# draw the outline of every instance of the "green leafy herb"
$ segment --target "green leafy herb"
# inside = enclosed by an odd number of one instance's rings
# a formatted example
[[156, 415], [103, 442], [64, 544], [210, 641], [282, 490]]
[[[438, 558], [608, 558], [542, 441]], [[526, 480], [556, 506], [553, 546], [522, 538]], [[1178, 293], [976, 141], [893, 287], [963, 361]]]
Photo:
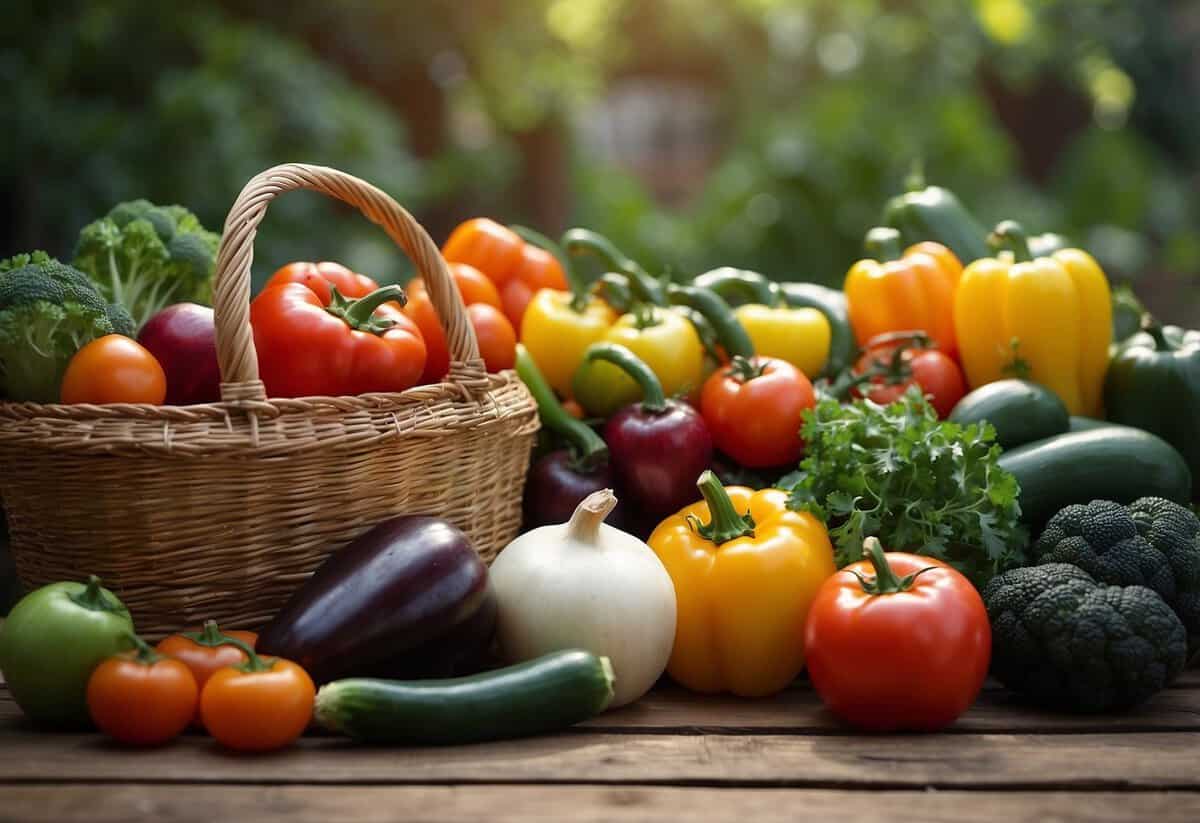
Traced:
[[1020, 525], [1017, 479], [997, 466], [1000, 453], [991, 425], [942, 422], [915, 386], [903, 398], [885, 407], [864, 399], [845, 406], [828, 397], [805, 413], [804, 436], [808, 448], [799, 470], [782, 478], [780, 486], [791, 491], [791, 508], [811, 512], [828, 523], [839, 568], [861, 559], [863, 538], [876, 535], [890, 550], [910, 551], [944, 560], [968, 576], [976, 586], [982, 586], [997, 573], [1020, 563], [1028, 537]]

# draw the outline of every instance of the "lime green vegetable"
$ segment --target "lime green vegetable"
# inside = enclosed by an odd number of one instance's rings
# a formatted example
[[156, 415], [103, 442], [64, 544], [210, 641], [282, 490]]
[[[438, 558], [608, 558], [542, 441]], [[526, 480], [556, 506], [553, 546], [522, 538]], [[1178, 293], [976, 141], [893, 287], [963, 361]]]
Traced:
[[86, 701], [86, 687], [93, 669], [106, 658], [130, 648], [133, 625], [129, 612], [113, 593], [101, 587], [99, 579], [93, 575], [87, 583], [61, 582], [48, 585], [30, 593], [17, 603], [0, 629], [0, 667], [15, 701], [33, 722], [50, 727], [75, 728], [90, 725]]

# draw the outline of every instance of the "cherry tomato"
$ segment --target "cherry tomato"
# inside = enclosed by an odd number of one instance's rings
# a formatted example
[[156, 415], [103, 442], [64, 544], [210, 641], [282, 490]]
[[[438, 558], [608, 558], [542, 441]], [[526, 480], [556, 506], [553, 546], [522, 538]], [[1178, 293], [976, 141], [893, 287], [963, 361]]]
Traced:
[[857, 375], [873, 373], [869, 385], [856, 390], [857, 396], [865, 396], [877, 404], [885, 405], [899, 399], [912, 384], [919, 385], [941, 419], [945, 419], [966, 392], [965, 378], [960, 367], [954, 360], [938, 349], [917, 346], [891, 335], [885, 335], [869, 343], [853, 369]]
[[309, 723], [316, 689], [309, 675], [297, 664], [283, 659], [253, 656], [248, 663], [219, 670], [211, 676], [201, 693], [200, 704], [203, 724], [212, 736], [228, 748], [247, 751], [269, 751], [289, 745], [301, 735]]
[[423, 287], [411, 289], [407, 292], [408, 300], [403, 310], [405, 315], [417, 326], [425, 343], [426, 349], [426, 359], [418, 384], [431, 384], [441, 382], [447, 374], [449, 366], [449, 354], [447, 340], [438, 315], [425, 289]]
[[517, 339], [512, 325], [500, 311], [486, 304], [474, 304], [467, 307], [468, 316], [476, 334], [481, 355], [485, 362], [488, 372], [494, 373], [506, 369], [512, 369], [515, 364]]
[[443, 255], [448, 262], [460, 262], [469, 264], [483, 273], [499, 287], [503, 286], [512, 275], [521, 260], [524, 241], [509, 228], [488, 218], [474, 218], [461, 224], [453, 231], [442, 249]]
[[804, 626], [804, 645], [810, 679], [829, 709], [845, 721], [860, 728], [877, 731], [906, 730], [935, 731], [952, 723], [975, 702], [987, 674], [991, 650], [991, 632], [986, 609], [976, 589], [962, 574], [937, 559], [905, 553], [884, 553], [877, 540], [869, 537], [864, 547], [869, 559], [850, 565], [825, 581], [818, 591]]
[[71, 404], [86, 403], [97, 404], [132, 403], [162, 405], [166, 395], [166, 377], [163, 368], [149, 351], [132, 339], [120, 335], [112, 334], [95, 339], [79, 350], [71, 360], [64, 375], [61, 390], [62, 403]]
[[705, 382], [701, 390], [700, 409], [712, 435], [715, 447], [743, 466], [751, 468], [773, 467], [797, 461], [805, 448], [800, 435], [803, 411], [815, 405], [815, 394], [811, 383], [801, 371], [784, 360], [766, 357], [756, 357], [749, 360], [735, 358], [733, 363], [716, 370]]
[[101, 731], [120, 742], [132, 745], [152, 746], [167, 742], [178, 736], [195, 716], [198, 698], [198, 688], [193, 674], [183, 662], [160, 655], [139, 639], [137, 650], [106, 659], [92, 673], [87, 686], [87, 702], [91, 717]]
[[330, 285], [334, 285], [345, 298], [361, 298], [380, 288], [373, 279], [352, 271], [339, 263], [326, 261], [316, 263], [310, 262], [293, 262], [278, 269], [267, 282], [263, 290], [276, 285], [293, 282], [301, 283], [317, 294], [323, 304], [328, 305], [331, 300]]
[[[207, 621], [201, 631], [170, 635], [157, 644], [156, 649], [159, 653], [180, 661], [190, 669], [196, 681], [198, 688], [202, 689], [213, 673], [220, 669], [246, 662], [248, 655], [235, 643], [241, 643], [253, 649], [257, 641], [257, 634], [249, 631], [221, 631], [215, 621]], [[196, 718], [199, 722], [199, 707], [197, 703]]]
[[533, 296], [541, 289], [551, 289], [564, 292], [568, 290], [565, 274], [560, 263], [550, 252], [530, 243], [524, 245], [522, 256], [511, 277], [504, 284], [501, 290], [504, 311], [514, 328], [520, 328], [525, 311]]

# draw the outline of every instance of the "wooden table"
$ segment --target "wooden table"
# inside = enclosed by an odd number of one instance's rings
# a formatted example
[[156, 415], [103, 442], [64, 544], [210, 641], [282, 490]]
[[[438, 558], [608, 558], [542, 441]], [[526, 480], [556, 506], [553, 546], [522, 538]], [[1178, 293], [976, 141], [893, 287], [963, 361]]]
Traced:
[[558, 735], [512, 742], [439, 749], [363, 748], [332, 737], [309, 736], [290, 750], [267, 756], [241, 756], [221, 751], [207, 738], [195, 734], [157, 751], [130, 751], [113, 746], [98, 735], [37, 733], [26, 725], [8, 694], [0, 686], [0, 821], [227, 821], [428, 820], [473, 821], [584, 820], [862, 820], [1200, 820], [1200, 671], [1193, 670], [1139, 711], [1114, 717], [1063, 716], [1022, 709], [1001, 688], [990, 684], [976, 707], [946, 734], [873, 737], [849, 733], [824, 711], [815, 695], [803, 685], [767, 701], [696, 697], [666, 685], [638, 703]]

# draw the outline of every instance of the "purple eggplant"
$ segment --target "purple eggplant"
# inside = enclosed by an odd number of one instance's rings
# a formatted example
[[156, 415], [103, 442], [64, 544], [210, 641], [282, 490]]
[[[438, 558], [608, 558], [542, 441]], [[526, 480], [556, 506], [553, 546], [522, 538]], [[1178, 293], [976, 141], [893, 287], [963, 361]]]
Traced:
[[653, 371], [628, 348], [613, 343], [596, 343], [588, 348], [584, 361], [604, 360], [619, 367], [638, 383], [644, 399], [618, 410], [607, 422], [604, 431], [614, 469], [627, 493], [644, 513], [661, 517], [675, 512], [696, 500], [695, 478], [709, 466], [713, 451], [712, 440], [707, 426], [697, 409], [681, 401], [665, 398], [661, 383]]
[[[586, 424], [570, 416], [562, 406], [524, 346], [517, 345], [516, 370], [537, 403], [540, 418], [545, 427], [568, 443], [568, 448], [550, 452], [534, 461], [527, 476], [523, 504], [523, 523], [525, 529], [564, 523], [569, 520], [580, 502], [595, 491], [614, 488], [614, 479], [609, 464], [609, 449], [601, 437]], [[607, 522], [617, 528], [627, 529], [633, 523], [634, 515], [629, 504], [622, 501], [607, 518]]]
[[484, 667], [495, 628], [497, 606], [485, 566], [465, 534], [447, 521], [427, 516], [400, 516], [375, 526], [335, 553], [301, 586], [259, 637], [257, 651], [290, 659], [303, 666], [317, 684], [350, 676], [372, 676], [408, 679], [457, 676], [477, 672]]

